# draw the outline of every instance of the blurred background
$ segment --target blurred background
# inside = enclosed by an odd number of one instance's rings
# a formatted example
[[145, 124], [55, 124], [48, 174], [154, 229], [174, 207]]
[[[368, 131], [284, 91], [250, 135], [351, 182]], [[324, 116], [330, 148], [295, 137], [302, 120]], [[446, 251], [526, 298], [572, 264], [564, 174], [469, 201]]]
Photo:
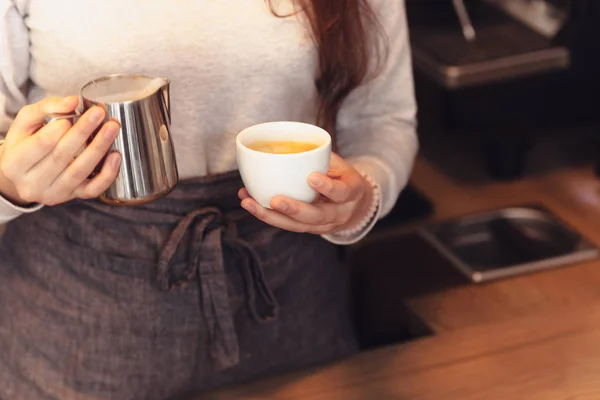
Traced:
[[[600, 57], [598, 41], [600, 34], [600, 2], [591, 0], [406, 0], [411, 30], [423, 146], [423, 156], [450, 169], [453, 177], [466, 180], [511, 179], [572, 165], [595, 161], [600, 138], [597, 99], [600, 86]], [[456, 166], [455, 159], [470, 161]]]
[[[410, 184], [400, 197], [397, 206], [365, 241], [351, 250], [355, 275], [357, 324], [364, 349], [510, 318], [517, 315], [536, 315], [568, 302], [576, 309], [582, 303], [600, 299], [600, 292], [585, 284], [600, 279], [596, 269], [584, 271], [580, 265], [597, 262], [600, 225], [600, 110], [597, 98], [600, 90], [600, 0], [406, 0], [410, 30], [419, 114], [420, 155]], [[557, 290], [559, 280], [573, 283], [570, 292]]]

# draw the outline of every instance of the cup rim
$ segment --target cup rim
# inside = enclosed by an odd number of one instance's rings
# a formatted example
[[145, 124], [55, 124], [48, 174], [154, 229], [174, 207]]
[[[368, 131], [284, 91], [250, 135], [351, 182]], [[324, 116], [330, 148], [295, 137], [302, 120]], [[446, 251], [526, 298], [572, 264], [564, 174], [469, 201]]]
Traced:
[[[316, 125], [308, 123], [296, 121], [272, 121], [270, 122], [265, 122], [252, 125], [245, 128], [237, 134], [236, 141], [237, 146], [249, 152], [264, 155], [268, 157], [300, 157], [305, 154], [310, 154], [321, 151], [325, 148], [331, 146], [331, 135], [324, 129]], [[282, 124], [297, 125], [316, 130], [324, 134], [325, 142], [314, 149], [297, 153], [268, 153], [255, 150], [242, 143], [242, 136], [250, 129], [268, 125], [275, 125], [278, 124]]]

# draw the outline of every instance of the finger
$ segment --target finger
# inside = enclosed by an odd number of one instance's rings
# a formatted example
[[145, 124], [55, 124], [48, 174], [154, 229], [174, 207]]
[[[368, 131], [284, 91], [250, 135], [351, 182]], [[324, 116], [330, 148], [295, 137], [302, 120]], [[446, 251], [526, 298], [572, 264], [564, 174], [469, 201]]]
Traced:
[[247, 190], [248, 189], [242, 188], [238, 191], [238, 197], [242, 200], [246, 198], [249, 198], [250, 196]]
[[71, 127], [71, 123], [67, 120], [57, 120], [43, 127], [34, 135], [28, 138], [14, 147], [14, 150], [6, 153], [5, 158], [6, 164], [11, 166], [20, 173], [26, 173], [47, 156], [53, 150], [64, 135]]
[[306, 224], [313, 225], [327, 225], [337, 223], [338, 216], [344, 212], [343, 205], [330, 203], [310, 204], [281, 196], [276, 196], [271, 202], [271, 207], [275, 210], [291, 218], [296, 221]]
[[309, 184], [321, 194], [336, 203], [344, 203], [353, 200], [356, 195], [358, 185], [354, 185], [352, 181], [349, 182], [345, 180], [338, 179], [334, 179], [319, 173], [312, 173], [309, 177]]
[[19, 140], [36, 132], [44, 123], [45, 118], [51, 114], [63, 114], [72, 113], [77, 107], [79, 103], [79, 99], [76, 95], [63, 98], [57, 97], [50, 97], [33, 104], [23, 107], [16, 116], [7, 135], [7, 142]]
[[252, 214], [258, 219], [268, 224], [278, 228], [294, 232], [307, 233], [306, 232], [319, 234], [329, 232], [335, 227], [331, 226], [317, 226], [301, 223], [289, 217], [274, 210], [269, 210], [263, 207], [252, 198], [246, 198], [241, 203], [242, 207]]
[[107, 156], [100, 173], [92, 179], [81, 184], [77, 187], [73, 193], [73, 197], [84, 199], [96, 198], [106, 191], [116, 178], [119, 171], [121, 160], [121, 155], [117, 152], [113, 152]]
[[50, 156], [56, 165], [61, 171], [72, 162], [73, 158], [78, 154], [89, 138], [97, 129], [103, 121], [105, 116], [105, 111], [99, 107], [93, 107], [82, 115], [77, 122], [64, 136], [50, 154]]
[[92, 142], [85, 149], [58, 177], [52, 184], [50, 189], [58, 193], [72, 193], [82, 182], [86, 181], [91, 174], [106, 155], [116, 138], [120, 128], [118, 123], [111, 121], [104, 125]]
[[98, 115], [104, 116], [104, 110], [98, 107], [94, 107], [84, 114], [80, 119], [62, 138], [50, 153], [33, 167], [30, 170], [28, 174], [32, 179], [35, 178], [35, 182], [47, 182], [49, 187], [65, 170], [73, 161], [84, 145], [87, 139], [95, 129], [95, 125], [90, 114], [94, 112], [101, 111], [94, 117], [98, 119]]

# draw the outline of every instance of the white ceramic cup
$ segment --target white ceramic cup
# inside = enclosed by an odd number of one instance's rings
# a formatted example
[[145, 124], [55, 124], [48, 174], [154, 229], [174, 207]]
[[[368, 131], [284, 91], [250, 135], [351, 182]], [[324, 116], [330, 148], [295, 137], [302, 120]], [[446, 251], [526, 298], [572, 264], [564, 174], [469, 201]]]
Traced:
[[[249, 127], [241, 131], [238, 135], [236, 141], [238, 167], [245, 186], [251, 197], [264, 207], [269, 208], [271, 200], [278, 195], [285, 196], [300, 201], [311, 203], [316, 199], [317, 193], [308, 183], [308, 176], [314, 172], [326, 173], [329, 167], [331, 152], [331, 136], [324, 130], [314, 125], [297, 122], [280, 121], [264, 123]], [[246, 147], [257, 141], [290, 141], [310, 143], [320, 146], [315, 149], [304, 152], [288, 154], [275, 154], [256, 151]]]

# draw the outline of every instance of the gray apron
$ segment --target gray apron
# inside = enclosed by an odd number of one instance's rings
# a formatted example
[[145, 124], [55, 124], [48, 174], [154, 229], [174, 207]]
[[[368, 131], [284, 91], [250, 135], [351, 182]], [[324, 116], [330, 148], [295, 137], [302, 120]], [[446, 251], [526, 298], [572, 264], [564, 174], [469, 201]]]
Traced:
[[94, 201], [76, 201], [23, 216], [10, 223], [0, 246], [0, 400], [168, 399], [233, 383], [328, 361], [351, 354], [357, 347], [350, 318], [348, 274], [340, 262], [335, 247], [317, 236], [296, 234], [272, 228], [254, 219], [241, 209], [236, 194], [241, 185], [237, 172], [181, 182], [169, 196], [139, 207], [114, 207]]

